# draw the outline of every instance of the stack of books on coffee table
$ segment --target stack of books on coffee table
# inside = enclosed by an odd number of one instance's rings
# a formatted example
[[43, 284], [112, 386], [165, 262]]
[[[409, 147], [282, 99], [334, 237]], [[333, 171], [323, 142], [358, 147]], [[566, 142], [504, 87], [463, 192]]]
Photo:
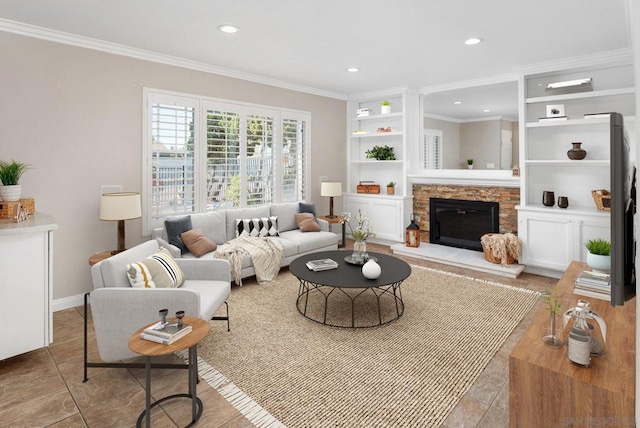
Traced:
[[192, 327], [186, 323], [179, 327], [177, 322], [165, 322], [167, 323], [158, 322], [144, 330], [140, 335], [140, 338], [164, 344], [169, 345], [188, 334], [192, 331]]
[[312, 260], [307, 262], [306, 265], [310, 270], [315, 271], [322, 271], [326, 270], [335, 269], [339, 267], [338, 263], [328, 257], [327, 259]]
[[592, 297], [604, 300], [610, 300], [611, 289], [610, 284], [610, 275], [606, 273], [595, 272], [591, 271], [583, 271], [576, 280], [574, 287], [574, 294], [584, 295], [582, 296]]

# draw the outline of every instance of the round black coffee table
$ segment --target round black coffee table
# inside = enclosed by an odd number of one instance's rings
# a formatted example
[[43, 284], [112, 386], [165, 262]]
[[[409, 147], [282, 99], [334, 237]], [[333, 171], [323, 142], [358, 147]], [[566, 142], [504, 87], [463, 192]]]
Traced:
[[[380, 326], [398, 319], [404, 313], [404, 305], [400, 288], [401, 283], [411, 274], [411, 268], [406, 262], [390, 255], [378, 253], [369, 253], [370, 257], [375, 257], [383, 272], [376, 280], [367, 279], [362, 273], [362, 266], [345, 262], [345, 257], [350, 256], [353, 252], [344, 250], [311, 253], [301, 256], [292, 261], [289, 267], [290, 272], [300, 280], [299, 292], [296, 303], [298, 311], [304, 316], [316, 322], [336, 327], [357, 328]], [[311, 260], [318, 260], [328, 258], [338, 262], [338, 268], [329, 270], [316, 272], [307, 268], [306, 263]], [[370, 310], [377, 307], [377, 315]]]

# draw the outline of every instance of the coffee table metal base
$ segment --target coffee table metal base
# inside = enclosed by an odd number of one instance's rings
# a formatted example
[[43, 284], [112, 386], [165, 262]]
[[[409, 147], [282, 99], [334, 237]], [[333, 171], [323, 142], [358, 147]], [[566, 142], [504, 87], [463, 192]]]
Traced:
[[[347, 288], [351, 293], [347, 292], [344, 288], [318, 284], [299, 278], [300, 284], [296, 305], [298, 310], [302, 315], [311, 320], [329, 326], [345, 328], [366, 328], [380, 326], [394, 321], [400, 318], [405, 310], [400, 287], [402, 281], [382, 286], [376, 287]], [[327, 322], [327, 315], [330, 305], [329, 300], [333, 293], [341, 293], [350, 300], [351, 306], [351, 325], [340, 325]], [[355, 310], [356, 300], [365, 298], [372, 294], [377, 302], [378, 316], [378, 322], [365, 324], [356, 326], [356, 317]], [[320, 293], [323, 297], [324, 303], [323, 317], [319, 319], [312, 316], [307, 313], [309, 297], [310, 293], [316, 292]], [[383, 320], [381, 298], [387, 296], [393, 299], [391, 304], [395, 303], [395, 310], [390, 311], [395, 314]]]

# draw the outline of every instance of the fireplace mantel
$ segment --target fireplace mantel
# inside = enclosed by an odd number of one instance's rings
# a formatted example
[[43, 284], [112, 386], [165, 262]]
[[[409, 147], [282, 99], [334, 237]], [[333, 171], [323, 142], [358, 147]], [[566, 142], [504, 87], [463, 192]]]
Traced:
[[511, 170], [431, 170], [418, 174], [411, 174], [407, 176], [410, 183], [415, 184], [436, 184], [466, 186], [491, 186], [515, 188], [520, 188], [520, 177], [514, 177]]

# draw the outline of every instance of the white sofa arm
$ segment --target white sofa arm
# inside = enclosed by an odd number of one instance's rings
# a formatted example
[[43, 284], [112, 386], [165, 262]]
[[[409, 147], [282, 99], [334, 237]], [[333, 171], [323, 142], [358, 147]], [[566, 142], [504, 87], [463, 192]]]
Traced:
[[162, 309], [168, 309], [171, 317], [176, 311], [183, 310], [187, 316], [200, 317], [200, 294], [194, 290], [178, 288], [154, 288], [106, 287], [97, 289], [91, 292], [90, 297], [91, 308], [100, 358], [106, 361], [114, 361], [137, 356], [128, 347], [128, 340], [134, 332], [146, 325], [158, 320], [158, 311]]
[[322, 231], [329, 232], [330, 230], [330, 225], [326, 220], [318, 218], [316, 218], [316, 220]]
[[176, 259], [176, 262], [184, 272], [186, 277], [190, 280], [213, 280], [231, 282], [230, 264], [228, 260], [206, 258], [208, 259]]
[[157, 242], [159, 247], [161, 247], [166, 248], [174, 259], [179, 259], [182, 255], [181, 250], [177, 247], [169, 243], [164, 239], [160, 237], [154, 238]]

